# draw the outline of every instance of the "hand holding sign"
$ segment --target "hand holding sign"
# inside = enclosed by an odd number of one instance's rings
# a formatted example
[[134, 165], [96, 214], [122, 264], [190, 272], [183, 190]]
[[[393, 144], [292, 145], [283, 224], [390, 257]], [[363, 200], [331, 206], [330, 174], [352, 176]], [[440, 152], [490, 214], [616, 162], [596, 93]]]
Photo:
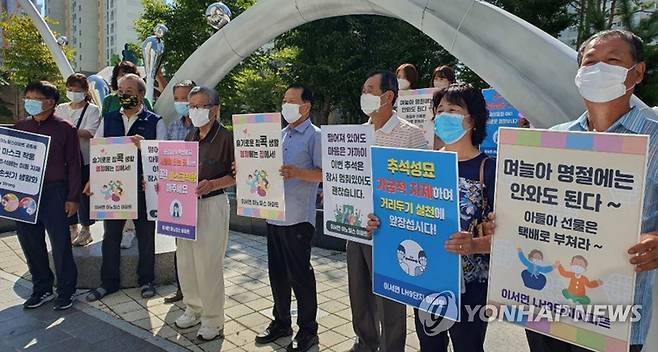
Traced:
[[469, 255], [475, 253], [475, 248], [474, 244], [473, 235], [469, 232], [461, 231], [453, 234], [448, 241], [446, 241], [444, 246], [447, 251], [462, 255]]
[[199, 182], [196, 190], [196, 194], [200, 197], [209, 193], [213, 191], [214, 185], [212, 181], [205, 179]]
[[631, 264], [635, 265], [635, 271], [638, 272], [650, 271], [658, 268], [658, 231], [641, 234], [640, 242], [628, 250], [628, 253], [635, 256], [630, 259]]
[[67, 217], [70, 217], [76, 214], [78, 210], [79, 204], [80, 203], [66, 201], [68, 202], [65, 202], [65, 212], [67, 213]]
[[368, 238], [372, 238], [374, 231], [378, 229], [380, 225], [380, 223], [379, 219], [376, 215], [372, 214], [368, 214], [368, 220], [366, 230], [367, 228]]
[[291, 165], [283, 165], [280, 169], [280, 175], [283, 176], [284, 180], [289, 180], [294, 179], [299, 177], [299, 168], [296, 167]]
[[140, 135], [134, 135], [129, 137], [130, 139], [135, 145], [138, 149], [140, 148], [140, 144], [143, 139], [144, 141], [144, 137]]

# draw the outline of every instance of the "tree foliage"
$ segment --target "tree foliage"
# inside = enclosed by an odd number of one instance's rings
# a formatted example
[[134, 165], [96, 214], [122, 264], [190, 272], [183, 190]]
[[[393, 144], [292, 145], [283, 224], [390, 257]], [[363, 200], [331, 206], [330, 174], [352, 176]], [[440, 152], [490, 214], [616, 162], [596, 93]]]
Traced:
[[[171, 5], [162, 0], [142, 0], [144, 10], [141, 16], [136, 22], [136, 28], [141, 40], [153, 34], [153, 30], [157, 24], [161, 23], [166, 25], [170, 31], [165, 39], [165, 53], [162, 61], [162, 65], [166, 77], [170, 79], [187, 58], [215, 32], [206, 22], [205, 15], [205, 8], [215, 1], [205, 0], [175, 0]], [[262, 61], [257, 55], [247, 59], [220, 82], [218, 89], [224, 101], [222, 108], [222, 118], [230, 120], [230, 115], [241, 111], [242, 107], [246, 106], [244, 102], [238, 102], [234, 95], [237, 87], [244, 90], [244, 75], [242, 71], [248, 68], [252, 69], [252, 78], [254, 69], [251, 65], [256, 65]], [[231, 9], [234, 18], [256, 2], [256, 0], [228, 0], [224, 1]], [[141, 56], [140, 50], [137, 56]], [[254, 82], [253, 79], [247, 82]]]
[[[374, 69], [395, 70], [401, 63], [411, 63], [417, 66], [420, 76], [420, 87], [428, 86], [432, 70], [439, 65], [452, 65], [456, 70], [459, 79], [481, 87], [488, 86], [479, 77], [431, 39], [412, 26], [400, 20], [376, 16], [345, 16], [310, 22], [283, 34], [274, 41], [274, 46], [260, 49], [247, 58], [221, 81], [218, 88], [223, 99], [222, 117], [229, 121], [231, 114], [270, 111], [278, 109], [283, 92], [288, 84], [295, 82], [304, 83], [313, 89], [318, 99], [314, 107], [315, 121], [320, 124], [328, 123], [330, 114], [337, 113], [336, 122], [358, 122], [364, 119], [359, 108], [360, 89], [367, 73]], [[642, 21], [632, 21], [633, 15], [647, 10], [647, 3], [639, 0], [488, 0], [492, 3], [522, 18], [553, 36], [557, 36], [566, 29], [571, 27], [578, 29], [577, 45], [594, 32], [614, 26], [628, 28], [642, 37], [648, 43], [653, 43], [658, 33], [658, 26], [655, 14]], [[141, 39], [151, 35], [156, 24], [164, 23], [170, 30], [166, 39], [163, 65], [166, 77], [171, 77], [192, 53], [215, 32], [205, 22], [204, 11], [212, 0], [175, 0], [171, 5], [162, 0], [142, 0], [145, 11], [136, 24]], [[636, 93], [649, 104], [657, 104], [658, 73], [654, 64], [658, 59], [658, 49], [652, 44], [646, 46], [649, 68], [645, 82]], [[232, 9], [234, 18], [254, 4], [255, 0], [223, 1]]]
[[318, 98], [316, 106], [318, 123], [327, 123], [329, 113], [336, 111], [342, 113], [342, 120], [346, 122], [357, 122], [365, 119], [359, 108], [359, 98], [361, 87], [368, 72], [377, 69], [395, 70], [401, 63], [412, 63], [417, 67], [420, 78], [420, 87], [427, 87], [434, 68], [440, 65], [454, 65], [456, 60], [435, 42], [412, 26], [400, 20], [376, 16], [346, 16], [310, 22], [284, 34], [276, 40], [276, 49], [293, 48], [299, 53], [289, 64], [292, 78], [313, 88]]
[[[63, 93], [64, 87], [64, 82], [57, 66], [50, 52], [37, 29], [29, 17], [25, 15], [4, 15], [0, 24], [3, 33], [5, 45], [2, 49], [3, 61], [2, 69], [13, 84], [22, 89], [30, 82], [34, 80], [47, 80], [57, 85]], [[73, 49], [65, 45], [64, 51], [70, 62], [73, 58]], [[53, 24], [52, 20], [47, 22]]]

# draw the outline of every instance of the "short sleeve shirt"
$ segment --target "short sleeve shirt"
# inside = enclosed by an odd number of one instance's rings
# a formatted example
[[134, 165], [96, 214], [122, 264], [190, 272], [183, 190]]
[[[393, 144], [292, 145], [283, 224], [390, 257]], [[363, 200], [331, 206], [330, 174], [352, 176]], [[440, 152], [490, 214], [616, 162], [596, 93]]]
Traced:
[[[283, 164], [295, 166], [302, 169], [321, 169], [322, 165], [321, 135], [320, 129], [311, 123], [310, 118], [293, 128], [289, 125], [282, 130]], [[285, 206], [285, 221], [267, 220], [271, 225], [286, 226], [307, 222], [315, 226], [316, 221], [316, 201], [318, 192], [319, 182], [309, 182], [297, 179], [284, 181]]]
[[[647, 176], [645, 181], [644, 204], [641, 228], [644, 233], [658, 230], [658, 117], [652, 109], [634, 106], [624, 115], [617, 120], [605, 133], [636, 134], [650, 135], [647, 170]], [[652, 293], [655, 282], [656, 269], [652, 271], [639, 273], [636, 278], [634, 303], [642, 306], [642, 316], [640, 320], [632, 324], [631, 337], [631, 344], [644, 344], [651, 323], [652, 301]], [[588, 115], [585, 113], [576, 120], [552, 127], [551, 130], [562, 131], [589, 131]], [[629, 237], [637, 234], [628, 233]]]
[[187, 135], [184, 141], [195, 141], [199, 142], [199, 173], [198, 177], [199, 181], [217, 179], [232, 174], [232, 164], [234, 160], [234, 151], [233, 134], [224, 127], [219, 122], [215, 121], [212, 127], [203, 140], [200, 140], [199, 128], [196, 128]]

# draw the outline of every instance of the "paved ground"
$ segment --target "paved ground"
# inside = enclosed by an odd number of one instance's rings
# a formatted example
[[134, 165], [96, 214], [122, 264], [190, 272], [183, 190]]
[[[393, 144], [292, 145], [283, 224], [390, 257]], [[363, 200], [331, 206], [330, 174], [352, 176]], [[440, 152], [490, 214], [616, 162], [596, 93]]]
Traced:
[[[0, 350], [18, 350], [85, 351], [110, 349], [116, 352], [127, 346], [126, 351], [184, 350], [197, 351], [282, 351], [290, 339], [283, 339], [267, 346], [254, 346], [255, 335], [267, 326], [271, 316], [272, 299], [268, 282], [265, 239], [257, 236], [231, 232], [225, 265], [226, 303], [225, 340], [203, 343], [195, 339], [196, 329], [178, 330], [172, 322], [182, 313], [183, 304], [165, 305], [162, 298], [175, 291], [175, 286], [171, 285], [158, 287], [159, 295], [149, 300], [141, 299], [138, 289], [125, 289], [94, 304], [76, 301], [75, 310], [61, 314], [52, 311], [49, 306], [34, 312], [25, 312], [19, 307], [23, 300], [16, 295], [26, 296], [29, 292], [15, 276], [21, 276], [29, 280], [28, 269], [16, 238], [11, 232], [0, 236], [0, 334], [5, 345], [0, 345]], [[314, 351], [346, 351], [351, 347], [354, 337], [347, 293], [347, 275], [344, 253], [314, 248], [312, 261], [316, 272], [319, 305], [320, 347]], [[492, 323], [488, 329], [486, 351], [528, 352], [523, 330], [508, 324]], [[407, 351], [418, 351], [418, 341], [414, 331], [413, 316], [409, 309]]]

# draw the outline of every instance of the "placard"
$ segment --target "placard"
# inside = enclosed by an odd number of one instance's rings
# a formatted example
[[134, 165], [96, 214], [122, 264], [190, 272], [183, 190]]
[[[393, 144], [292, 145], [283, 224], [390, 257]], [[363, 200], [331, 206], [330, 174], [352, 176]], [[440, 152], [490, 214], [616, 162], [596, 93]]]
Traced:
[[380, 147], [372, 146], [372, 156], [374, 213], [380, 220], [381, 225], [373, 236], [373, 292], [389, 299], [456, 321], [460, 321], [461, 293], [461, 260], [459, 255], [445, 251], [444, 244], [455, 233], [459, 231], [459, 200], [457, 158], [456, 153]]
[[372, 213], [372, 189], [370, 147], [374, 142], [374, 130], [373, 125], [336, 125], [332, 126], [322, 126], [322, 155], [324, 222], [325, 234], [336, 237], [367, 244], [372, 244], [366, 230], [368, 215]]
[[159, 180], [157, 233], [163, 235], [189, 240], [196, 240], [197, 209], [198, 197], [196, 193], [198, 182], [198, 142], [168, 141], [161, 141], [158, 145], [158, 168]]
[[129, 137], [112, 137], [108, 138], [92, 138], [90, 142], [90, 185], [92, 194], [90, 198], [90, 218], [98, 220], [127, 219], [136, 219], [138, 215], [137, 159], [138, 149]]
[[37, 222], [41, 195], [50, 141], [50, 136], [41, 135], [0, 126], [0, 217], [33, 224]]
[[500, 133], [497, 170], [496, 201], [496, 233], [493, 237], [488, 302], [513, 313], [503, 319], [537, 332], [597, 351], [628, 351], [633, 310], [635, 274], [626, 251], [639, 241], [647, 160], [648, 136], [621, 134], [570, 132], [501, 128]]
[[158, 147], [159, 141], [153, 140], [142, 140], [140, 143], [144, 182], [145, 182], [145, 193], [147, 213], [147, 217], [149, 221], [156, 221], [157, 219], [158, 195], [156, 191], [156, 186], [158, 183]]
[[434, 144], [434, 125], [432, 120], [434, 116], [433, 109], [433, 96], [437, 89], [435, 88], [424, 88], [426, 89], [406, 90], [400, 90], [398, 94], [397, 105], [397, 112], [398, 116], [421, 128], [429, 144], [429, 149], [432, 149]]
[[493, 88], [482, 90], [487, 106], [489, 113], [489, 118], [487, 122], [486, 129], [487, 134], [479, 149], [492, 157], [496, 157], [497, 153], [499, 130], [502, 127], [519, 127], [520, 112], [515, 108]]
[[283, 162], [281, 123], [281, 115], [277, 113], [233, 115], [235, 153], [237, 197], [237, 215], [281, 221], [285, 220], [284, 182], [280, 172]]

